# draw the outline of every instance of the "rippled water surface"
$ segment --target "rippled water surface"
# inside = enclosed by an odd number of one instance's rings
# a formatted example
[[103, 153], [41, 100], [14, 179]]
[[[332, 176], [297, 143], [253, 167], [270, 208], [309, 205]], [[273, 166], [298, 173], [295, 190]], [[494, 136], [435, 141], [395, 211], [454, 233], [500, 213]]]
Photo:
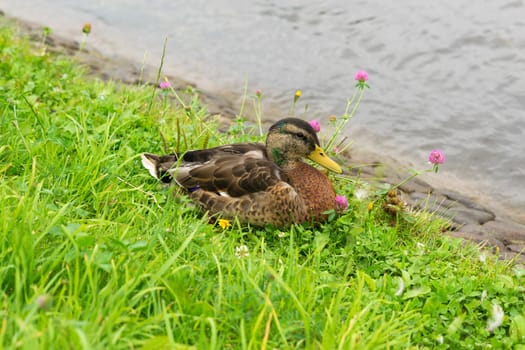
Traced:
[[276, 104], [286, 111], [296, 88], [303, 89], [302, 101], [308, 104], [311, 115], [325, 120], [330, 113], [341, 114], [354, 86], [353, 73], [360, 68], [369, 71], [371, 88], [347, 132], [354, 138], [356, 147], [367, 148], [399, 159], [416, 167], [424, 167], [427, 154], [433, 148], [442, 148], [448, 156], [439, 178], [453, 188], [469, 187], [525, 213], [525, 162], [525, 17], [524, 0], [512, 0], [477, 2], [465, 0], [451, 0], [431, 2], [414, 0], [384, 1], [234, 1], [118, 0], [110, 1], [36, 0], [0, 0], [0, 8], [8, 14], [50, 26], [56, 33], [80, 39], [79, 29], [84, 22], [91, 22], [94, 30], [88, 42], [107, 55], [122, 56], [141, 62], [147, 52], [147, 63], [157, 65], [160, 58], [164, 36], [169, 36], [165, 69], [207, 88], [241, 93], [246, 79], [253, 90], [262, 88], [268, 104]]

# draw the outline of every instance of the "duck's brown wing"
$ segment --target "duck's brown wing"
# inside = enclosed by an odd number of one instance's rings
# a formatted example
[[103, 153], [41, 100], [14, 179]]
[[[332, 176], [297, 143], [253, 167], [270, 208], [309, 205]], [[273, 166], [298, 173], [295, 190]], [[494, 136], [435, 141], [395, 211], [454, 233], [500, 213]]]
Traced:
[[183, 154], [182, 159], [184, 162], [197, 163], [204, 163], [209, 161], [224, 158], [222, 157], [247, 155], [253, 158], [268, 159], [265, 145], [258, 143], [238, 143], [236, 144], [232, 144], [201, 150], [192, 150]]
[[264, 191], [281, 181], [287, 181], [287, 176], [277, 165], [266, 159], [253, 158], [249, 154], [220, 157], [220, 159], [215, 159], [199, 165], [194, 164], [185, 166], [183, 165], [177, 169], [176, 178], [177, 182], [191, 192], [200, 189], [217, 193], [223, 196], [238, 197], [249, 194]]
[[238, 143], [200, 150], [191, 150], [179, 155], [175, 153], [161, 156], [149, 153], [145, 153], [141, 155], [143, 166], [148, 170], [151, 175], [165, 183], [169, 183], [173, 181], [172, 173], [179, 173], [186, 174], [189, 169], [195, 168], [203, 165], [207, 166], [215, 162], [224, 158], [229, 158], [233, 156], [240, 157], [247, 157], [259, 159], [268, 159], [265, 145], [258, 143]]

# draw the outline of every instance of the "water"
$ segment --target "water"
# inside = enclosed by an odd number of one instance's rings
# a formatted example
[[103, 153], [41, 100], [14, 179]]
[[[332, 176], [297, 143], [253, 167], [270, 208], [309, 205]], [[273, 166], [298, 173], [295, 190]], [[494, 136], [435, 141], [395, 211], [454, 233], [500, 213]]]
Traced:
[[247, 78], [251, 91], [262, 89], [266, 103], [287, 110], [295, 90], [299, 88], [304, 92], [300, 102], [308, 104], [310, 115], [324, 120], [332, 113], [340, 115], [353, 91], [353, 73], [362, 68], [370, 73], [370, 88], [355, 118], [345, 131], [353, 138], [356, 149], [365, 149], [401, 160], [405, 164], [423, 168], [430, 149], [439, 148], [445, 151], [448, 159], [440, 174], [428, 177], [429, 181], [475, 195], [482, 200], [502, 203], [525, 218], [525, 79], [525, 13], [523, 0], [483, 1], [453, 0], [426, 2], [416, 0], [384, 1], [282, 1], [200, 0], [189, 2], [169, 0], [142, 0], [84, 1], [0, 0], [0, 8], [10, 15], [50, 26], [56, 33], [81, 40], [80, 28], [84, 22], [91, 22], [94, 28], [87, 43], [107, 55], [124, 57], [156, 66], [160, 59], [164, 37], [169, 36], [165, 71], [194, 82], [204, 88], [219, 92], [230, 91], [240, 96]]

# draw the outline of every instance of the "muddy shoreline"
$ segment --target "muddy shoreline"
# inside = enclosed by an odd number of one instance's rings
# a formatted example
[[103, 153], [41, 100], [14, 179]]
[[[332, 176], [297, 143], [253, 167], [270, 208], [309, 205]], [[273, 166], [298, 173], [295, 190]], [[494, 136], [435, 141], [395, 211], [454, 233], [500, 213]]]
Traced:
[[[514, 214], [496, 203], [484, 203], [479, 199], [473, 199], [466, 195], [440, 187], [432, 186], [418, 177], [400, 187], [402, 199], [412, 207], [418, 209], [424, 208], [450, 220], [451, 228], [447, 234], [489, 247], [505, 259], [514, 259], [521, 263], [525, 263], [525, 221], [519, 213]], [[146, 67], [139, 63], [120, 58], [109, 58], [90, 48], [88, 42], [88, 50], [79, 51], [80, 42], [52, 34], [46, 38], [46, 46], [49, 51], [74, 57], [87, 68], [90, 74], [105, 80], [119, 81], [128, 84], [152, 83], [156, 81], [157, 68]], [[366, 151], [353, 152], [348, 156], [349, 162], [352, 166], [352, 173], [372, 183], [386, 182], [392, 184], [397, 184], [407, 176], [406, 167], [392, 159], [378, 156]], [[190, 86], [198, 89], [201, 99], [211, 115], [218, 115], [225, 128], [236, 115], [238, 108], [238, 97], [232, 93], [204, 91], [183, 78], [167, 75], [175, 90], [182, 90]], [[14, 23], [22, 35], [28, 35], [35, 42], [41, 42], [43, 29], [39, 25], [9, 18], [0, 12], [0, 24]], [[271, 113], [270, 108], [265, 106], [266, 114], [279, 115]]]

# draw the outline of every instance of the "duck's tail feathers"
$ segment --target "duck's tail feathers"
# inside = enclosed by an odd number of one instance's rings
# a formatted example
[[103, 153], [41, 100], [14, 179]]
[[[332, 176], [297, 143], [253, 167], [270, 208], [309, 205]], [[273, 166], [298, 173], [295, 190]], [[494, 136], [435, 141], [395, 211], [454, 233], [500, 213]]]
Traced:
[[160, 156], [154, 154], [146, 153], [141, 154], [141, 160], [143, 165], [149, 172], [152, 176], [160, 180], [164, 183], [170, 183], [174, 180], [170, 173], [170, 169], [175, 165], [178, 159], [177, 154], [172, 154]]

